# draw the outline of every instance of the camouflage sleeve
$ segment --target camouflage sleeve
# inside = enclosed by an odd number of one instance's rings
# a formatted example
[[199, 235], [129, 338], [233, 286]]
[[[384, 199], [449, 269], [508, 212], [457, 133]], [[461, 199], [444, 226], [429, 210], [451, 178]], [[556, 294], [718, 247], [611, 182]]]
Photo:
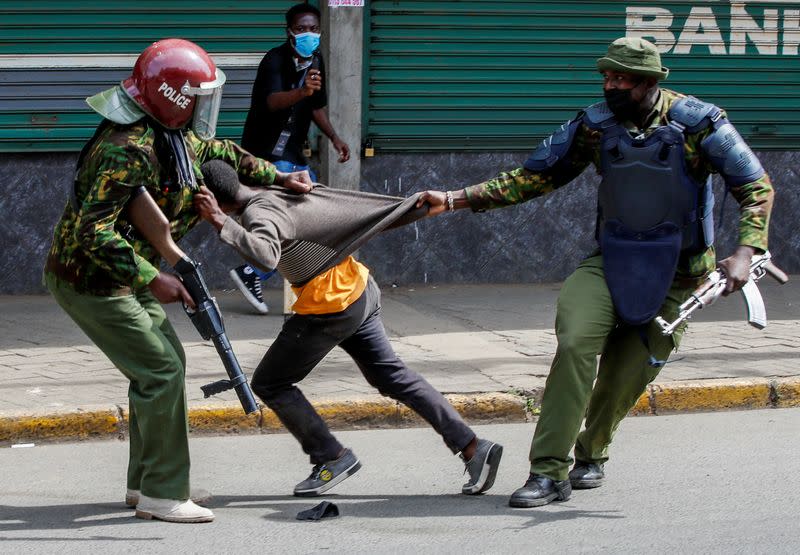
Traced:
[[465, 191], [467, 199], [473, 211], [487, 209], [491, 209], [520, 203], [553, 191], [556, 187], [551, 177], [545, 174], [532, 172], [521, 167], [516, 169], [501, 173], [496, 177], [484, 182], [466, 188]]
[[569, 183], [595, 160], [589, 139], [590, 132], [585, 125], [581, 125], [578, 129], [560, 171], [534, 172], [523, 167], [500, 173], [496, 178], [465, 188], [465, 194], [472, 210], [491, 209], [521, 203], [551, 192]]
[[188, 188], [184, 188], [182, 191], [183, 198], [182, 203], [182, 208], [177, 216], [170, 219], [170, 231], [174, 241], [180, 241], [200, 220], [200, 216], [194, 208], [193, 203], [194, 192]]
[[150, 164], [139, 150], [121, 147], [109, 147], [96, 173], [96, 177], [89, 190], [77, 215], [75, 238], [94, 264], [106, 271], [115, 281], [137, 287], [145, 286], [157, 276], [158, 270], [135, 251], [133, 247], [115, 228], [116, 221], [129, 199], [134, 187], [147, 184], [154, 178]]
[[209, 159], [221, 159], [233, 166], [244, 183], [255, 186], [264, 186], [272, 184], [275, 179], [277, 171], [274, 165], [267, 161], [251, 154], [233, 141], [227, 140], [220, 140], [200, 141], [193, 134], [189, 134], [200, 165]]
[[738, 201], [740, 208], [739, 231], [739, 244], [749, 246], [762, 250], [767, 250], [768, 244], [768, 226], [774, 198], [774, 192], [769, 175], [765, 173], [762, 177], [752, 182], [742, 185], [730, 187], [731, 194]]

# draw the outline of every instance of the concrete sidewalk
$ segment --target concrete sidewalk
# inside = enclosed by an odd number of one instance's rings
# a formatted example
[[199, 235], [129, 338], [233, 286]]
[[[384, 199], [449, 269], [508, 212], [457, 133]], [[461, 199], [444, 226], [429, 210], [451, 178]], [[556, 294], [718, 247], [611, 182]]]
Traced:
[[[449, 397], [469, 421], [523, 421], [535, 415], [556, 345], [553, 329], [554, 308], [560, 284], [537, 285], [475, 285], [384, 288], [383, 317], [399, 356]], [[0, 298], [3, 307], [0, 322], [0, 444], [126, 434], [127, 382], [48, 296], [9, 296]], [[800, 405], [800, 276], [781, 287], [767, 279], [760, 282], [771, 322], [763, 332], [746, 325], [744, 304], [737, 295], [697, 314], [680, 348], [633, 411], [642, 415], [679, 411]], [[333, 427], [398, 426], [416, 423], [413, 414], [372, 390], [348, 357], [337, 348], [300, 386]], [[273, 431], [281, 426], [269, 410], [245, 418], [232, 391], [204, 400], [199, 386], [226, 376], [210, 342], [202, 342], [181, 309], [173, 304], [167, 310], [184, 343], [188, 357], [187, 388], [193, 432]], [[250, 375], [282, 325], [283, 315], [255, 316], [237, 292], [218, 292], [229, 336], [243, 369]], [[280, 291], [265, 291], [271, 307], [281, 306]]]

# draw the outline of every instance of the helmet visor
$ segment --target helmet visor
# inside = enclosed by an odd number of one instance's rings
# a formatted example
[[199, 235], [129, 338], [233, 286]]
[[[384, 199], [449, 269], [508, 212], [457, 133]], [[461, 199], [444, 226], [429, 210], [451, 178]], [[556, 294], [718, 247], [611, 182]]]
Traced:
[[217, 68], [216, 71], [216, 78], [213, 82], [201, 83], [199, 87], [193, 87], [183, 86], [187, 91], [196, 95], [196, 99], [191, 127], [200, 140], [206, 141], [214, 138], [216, 133], [216, 129], [221, 102], [223, 85], [225, 83], [226, 77], [223, 71]]

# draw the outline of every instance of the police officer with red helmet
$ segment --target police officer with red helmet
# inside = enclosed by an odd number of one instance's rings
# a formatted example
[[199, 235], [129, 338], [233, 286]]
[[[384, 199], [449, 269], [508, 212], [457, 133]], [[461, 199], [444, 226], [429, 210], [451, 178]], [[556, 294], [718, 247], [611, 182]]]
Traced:
[[150, 194], [169, 221], [173, 239], [179, 240], [199, 219], [192, 206], [193, 194], [203, 182], [200, 165], [210, 159], [221, 159], [235, 167], [242, 181], [256, 185], [280, 184], [302, 193], [312, 188], [307, 172], [281, 173], [270, 163], [250, 154], [231, 141], [214, 139], [225, 75], [206, 52], [196, 44], [182, 39], [167, 39], [153, 43], [138, 57], [131, 76], [120, 84], [87, 99], [89, 106], [104, 118], [79, 155], [71, 197], [55, 230], [44, 273], [44, 282], [62, 308], [128, 379], [130, 450], [125, 503], [136, 508], [136, 517], [174, 522], [209, 522], [215, 517], [210, 510], [196, 504], [211, 497], [203, 490], [190, 490], [187, 410], [184, 385], [185, 353], [160, 303], [182, 301], [191, 306], [192, 300], [177, 277], [159, 271], [159, 258], [152, 246], [131, 232], [125, 210], [129, 202], [139, 194]]

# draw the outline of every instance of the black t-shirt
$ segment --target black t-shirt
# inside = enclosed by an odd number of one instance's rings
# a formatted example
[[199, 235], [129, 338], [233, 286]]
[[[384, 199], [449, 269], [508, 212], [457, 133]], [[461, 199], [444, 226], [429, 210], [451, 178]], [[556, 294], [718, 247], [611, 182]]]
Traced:
[[[287, 160], [295, 164], [304, 165], [308, 163], [302, 152], [311, 121], [312, 111], [327, 106], [327, 94], [324, 64], [319, 53], [319, 68], [322, 78], [322, 89], [285, 110], [270, 112], [267, 106], [267, 97], [272, 93], [291, 90], [301, 86], [306, 70], [297, 71], [293, 57], [294, 52], [288, 41], [268, 52], [260, 63], [252, 91], [250, 107], [245, 124], [241, 144], [247, 150], [257, 156], [274, 162], [279, 159]], [[294, 109], [293, 122], [288, 128], [291, 134], [282, 156], [277, 157], [271, 154], [282, 131], [287, 129], [287, 122]]]

